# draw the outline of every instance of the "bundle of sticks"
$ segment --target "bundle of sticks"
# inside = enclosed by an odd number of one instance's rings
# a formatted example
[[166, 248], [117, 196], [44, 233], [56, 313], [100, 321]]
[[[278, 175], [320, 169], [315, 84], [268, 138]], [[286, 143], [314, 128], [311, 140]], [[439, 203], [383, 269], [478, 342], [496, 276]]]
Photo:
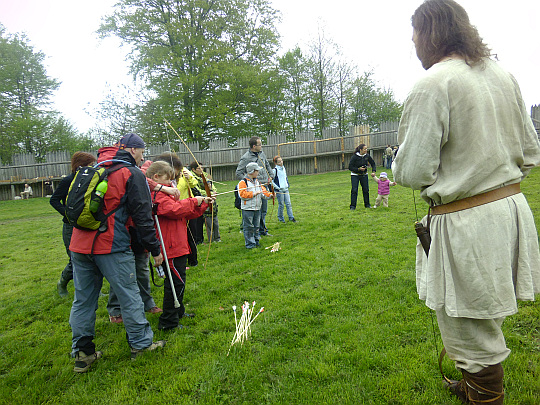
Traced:
[[242, 346], [244, 342], [251, 334], [251, 325], [260, 313], [264, 312], [264, 307], [261, 307], [254, 317], [253, 315], [256, 303], [254, 300], [250, 309], [249, 301], [248, 303], [246, 300], [242, 306], [242, 314], [240, 320], [237, 319], [236, 306], [232, 306], [234, 312], [236, 329], [235, 334], [232, 340], [227, 356], [229, 355], [231, 349], [234, 344], [238, 343]]

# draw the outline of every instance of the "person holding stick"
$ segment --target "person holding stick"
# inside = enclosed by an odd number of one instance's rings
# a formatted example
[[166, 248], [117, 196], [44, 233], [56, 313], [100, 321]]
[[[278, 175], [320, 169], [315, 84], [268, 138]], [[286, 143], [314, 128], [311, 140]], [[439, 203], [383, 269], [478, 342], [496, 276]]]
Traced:
[[259, 246], [259, 225], [261, 205], [263, 200], [272, 198], [272, 194], [268, 192], [266, 188], [260, 184], [257, 178], [261, 169], [256, 162], [251, 162], [246, 165], [247, 177], [238, 183], [238, 190], [241, 201], [242, 223], [246, 249], [251, 249]]
[[515, 78], [490, 58], [490, 51], [469, 19], [466, 11], [453, 0], [427, 0], [417, 8], [412, 17], [413, 37], [417, 55], [427, 73], [415, 84], [406, 101], [398, 131], [399, 151], [393, 165], [394, 180], [399, 184], [422, 192], [421, 196], [431, 207], [427, 217], [421, 220], [432, 236], [429, 252], [417, 244], [416, 275], [418, 295], [436, 314], [446, 352], [464, 377], [459, 382], [445, 378], [449, 391], [465, 403], [501, 405], [504, 399], [502, 362], [509, 354], [501, 327], [505, 317], [518, 312], [517, 300], [533, 300], [540, 289], [540, 257], [537, 232], [533, 216], [526, 199], [520, 190], [520, 183], [540, 161], [540, 144]]
[[[181, 317], [194, 317], [194, 314], [186, 314], [183, 298], [185, 292], [186, 274], [186, 266], [190, 249], [187, 237], [187, 220], [200, 217], [214, 198], [198, 196], [181, 200], [176, 200], [167, 194], [156, 191], [152, 191], [152, 198], [156, 220], [156, 230], [162, 239], [163, 254], [167, 257], [168, 274], [166, 275], [164, 287], [163, 312], [159, 318], [158, 329], [163, 330], [171, 330], [184, 327], [178, 323]], [[146, 176], [155, 182], [164, 186], [169, 186], [175, 175], [174, 170], [167, 162], [158, 161], [151, 164], [146, 171]]]
[[[260, 168], [258, 176], [258, 181], [262, 184], [270, 187], [273, 173], [272, 169], [262, 149], [262, 142], [260, 137], [255, 136], [249, 139], [249, 150], [241, 157], [236, 170], [236, 176], [238, 180], [242, 180], [249, 174], [247, 170], [247, 165], [251, 163], [256, 163]], [[268, 231], [265, 220], [267, 212], [267, 208], [268, 204], [266, 199], [262, 199], [260, 206], [259, 225], [259, 235], [264, 236], [272, 236]]]
[[[114, 215], [107, 216], [107, 228], [93, 231], [74, 228], [70, 246], [74, 275], [75, 294], [69, 321], [72, 331], [72, 355], [75, 359], [74, 371], [80, 373], [86, 372], [94, 362], [102, 357], [102, 353], [95, 350], [94, 342], [96, 313], [103, 277], [107, 279], [119, 298], [127, 340], [131, 350], [131, 358], [136, 359], [142, 352], [151, 351], [165, 346], [165, 341], [153, 341], [153, 332], [145, 316], [143, 304], [135, 277], [135, 259], [130, 247], [130, 236], [128, 231], [127, 222], [132, 220], [141, 235], [141, 243], [152, 255], [157, 266], [162, 263], [163, 257], [160, 251], [160, 243], [156, 237], [153, 225], [150, 194], [146, 180], [138, 166], [143, 157], [145, 144], [141, 137], [133, 133], [123, 136], [115, 147], [101, 148], [98, 152], [98, 161], [101, 153], [106, 153], [110, 150], [114, 151], [114, 160], [123, 162], [122, 167], [108, 175], [108, 189], [104, 197], [104, 214], [114, 211]], [[108, 162], [111, 165], [119, 163]]]

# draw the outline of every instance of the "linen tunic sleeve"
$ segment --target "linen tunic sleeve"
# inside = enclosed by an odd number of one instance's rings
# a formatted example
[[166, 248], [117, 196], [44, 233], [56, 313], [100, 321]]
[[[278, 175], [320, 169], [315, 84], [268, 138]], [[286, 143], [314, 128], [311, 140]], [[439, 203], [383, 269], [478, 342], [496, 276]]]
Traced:
[[437, 93], [428, 90], [422, 85], [413, 89], [406, 101], [398, 132], [398, 141], [400, 147], [393, 166], [394, 179], [398, 184], [418, 190], [422, 190], [431, 185], [437, 180], [437, 173], [440, 163], [440, 151], [447, 139], [448, 129], [449, 110], [443, 99], [438, 97]]

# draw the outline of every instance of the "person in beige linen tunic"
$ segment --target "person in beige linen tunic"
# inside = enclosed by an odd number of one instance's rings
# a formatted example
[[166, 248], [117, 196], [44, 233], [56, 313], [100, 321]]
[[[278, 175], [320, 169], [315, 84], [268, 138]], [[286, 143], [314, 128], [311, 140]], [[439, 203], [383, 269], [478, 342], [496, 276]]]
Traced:
[[[427, 0], [418, 8], [412, 18], [413, 38], [418, 56], [427, 72], [415, 85], [406, 100], [398, 132], [399, 151], [393, 165], [394, 178], [397, 183], [421, 191], [422, 198], [430, 204], [442, 205], [521, 182], [532, 168], [540, 164], [540, 145], [530, 117], [527, 112], [516, 80], [489, 57], [489, 50], [471, 24], [464, 9], [452, 0]], [[504, 318], [517, 312], [516, 299], [531, 301], [540, 290], [540, 258], [536, 228], [533, 216], [524, 195], [519, 193], [502, 199], [461, 211], [432, 216], [430, 225], [431, 243], [428, 258], [418, 242], [416, 266], [418, 295], [428, 307], [436, 311], [442, 338], [448, 355], [462, 372], [464, 380], [448, 384], [450, 391], [467, 404], [489, 399], [495, 404], [503, 404], [503, 371], [500, 363], [509, 355], [501, 329]]]

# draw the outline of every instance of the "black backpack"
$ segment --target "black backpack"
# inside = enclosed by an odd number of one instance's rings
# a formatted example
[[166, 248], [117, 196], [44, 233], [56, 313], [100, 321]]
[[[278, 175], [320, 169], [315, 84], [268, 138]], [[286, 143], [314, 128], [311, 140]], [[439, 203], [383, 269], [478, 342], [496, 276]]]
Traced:
[[238, 188], [238, 183], [235, 187], [234, 191], [235, 201], [234, 199], [234, 204], [235, 208], [239, 209], [240, 211], [241, 207], [241, 201], [242, 201], [239, 195]]
[[102, 181], [106, 181], [109, 174], [122, 168], [131, 165], [127, 162], [118, 160], [112, 160], [119, 163], [107, 168], [99, 167], [100, 165], [111, 160], [98, 163], [92, 167], [79, 167], [71, 184], [66, 198], [65, 211], [65, 215], [69, 223], [76, 228], [86, 230], [98, 230], [103, 233], [106, 230], [107, 218], [115, 212], [122, 205], [122, 201], [117, 207], [106, 215], [103, 213], [103, 197], [96, 193], [96, 188]]

